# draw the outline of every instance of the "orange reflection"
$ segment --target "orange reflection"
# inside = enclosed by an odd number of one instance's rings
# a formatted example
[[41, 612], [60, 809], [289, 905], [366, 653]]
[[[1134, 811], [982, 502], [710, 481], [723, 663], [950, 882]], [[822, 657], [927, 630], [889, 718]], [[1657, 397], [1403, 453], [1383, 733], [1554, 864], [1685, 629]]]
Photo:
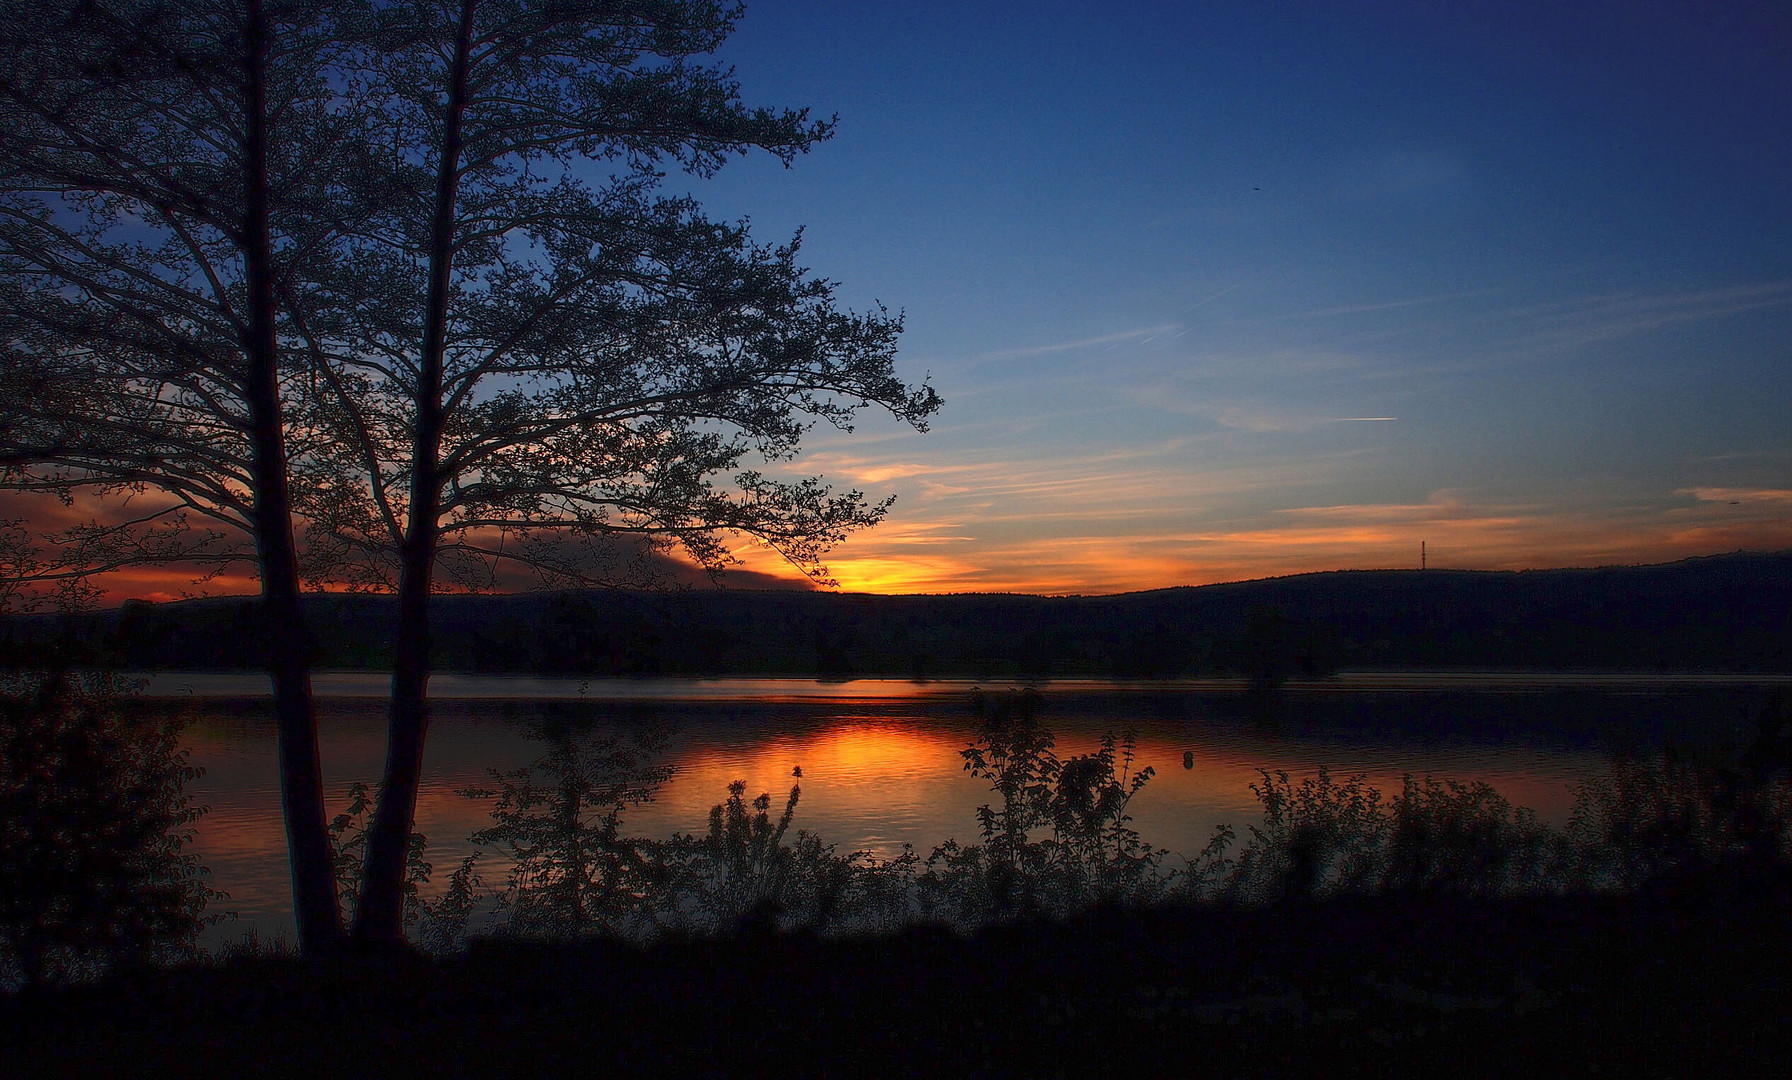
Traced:
[[[814, 832], [842, 853], [863, 850], [891, 859], [908, 843], [924, 856], [945, 839], [977, 841], [976, 808], [998, 800], [988, 781], [965, 773], [961, 752], [973, 736], [970, 718], [958, 715], [878, 714], [874, 705], [846, 703], [839, 714], [732, 719], [689, 730], [664, 758], [677, 772], [650, 803], [624, 811], [624, 834], [654, 839], [706, 832], [709, 809], [726, 799], [729, 783], [744, 780], [749, 798], [767, 792], [776, 816], [794, 785], [802, 790], [791, 829]], [[1400, 792], [1403, 772], [1462, 781], [1487, 780], [1514, 805], [1532, 807], [1543, 821], [1562, 825], [1573, 803], [1573, 785], [1601, 769], [1598, 754], [1512, 747], [1388, 744], [1232, 722], [1210, 723], [1197, 717], [1174, 720], [1140, 719], [1132, 769], [1156, 772], [1127, 809], [1144, 841], [1188, 857], [1200, 851], [1222, 824], [1231, 826], [1245, 843], [1262, 807], [1249, 788], [1263, 770], [1286, 770], [1296, 785], [1325, 765], [1337, 783], [1362, 773], [1387, 802]], [[213, 810], [198, 822], [196, 852], [232, 898], [218, 907], [241, 911], [265, 932], [290, 929], [291, 899], [270, 722], [219, 708], [188, 729], [196, 762], [209, 770], [190, 793]], [[462, 787], [491, 785], [486, 769], [510, 770], [536, 761], [544, 747], [474, 713], [449, 713], [432, 733], [430, 757], [417, 808], [417, 830], [430, 839], [426, 857], [435, 871], [423, 894], [438, 896], [463, 857], [475, 850], [470, 836], [491, 824], [492, 802], [460, 796]], [[340, 705], [325, 718], [324, 754], [331, 814], [343, 809], [349, 782], [376, 780], [383, 751], [378, 707]], [[1136, 702], [1116, 712], [1059, 716], [1051, 721], [1060, 760], [1097, 750], [1100, 734], [1139, 718]], [[491, 850], [481, 860], [487, 883], [502, 889], [508, 866], [501, 851]]]

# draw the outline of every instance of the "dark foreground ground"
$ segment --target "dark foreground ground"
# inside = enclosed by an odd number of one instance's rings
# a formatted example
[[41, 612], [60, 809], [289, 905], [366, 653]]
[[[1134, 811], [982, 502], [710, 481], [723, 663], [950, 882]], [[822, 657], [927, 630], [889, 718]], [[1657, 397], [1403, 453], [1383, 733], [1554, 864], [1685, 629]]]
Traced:
[[23, 1076], [180, 1075], [570, 1075], [1263, 1076], [1786, 1075], [1781, 1045], [1792, 996], [1792, 908], [1783, 882], [1744, 897], [1656, 896], [1503, 901], [1371, 900], [1261, 909], [1123, 913], [994, 928], [968, 939], [926, 928], [879, 940], [831, 941], [745, 932], [729, 942], [667, 943], [645, 951], [611, 945], [479, 944], [462, 957], [306, 964], [273, 958], [137, 975], [98, 986], [0, 999], [0, 1073]]

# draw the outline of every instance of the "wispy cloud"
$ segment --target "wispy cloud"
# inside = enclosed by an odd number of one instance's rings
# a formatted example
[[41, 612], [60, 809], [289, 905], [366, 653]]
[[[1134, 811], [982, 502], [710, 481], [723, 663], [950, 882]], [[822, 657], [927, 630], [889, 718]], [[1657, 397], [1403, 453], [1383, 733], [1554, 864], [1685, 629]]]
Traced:
[[1717, 320], [1752, 311], [1792, 305], [1792, 279], [1718, 289], [1652, 293], [1609, 293], [1568, 298], [1493, 312], [1483, 321], [1506, 326], [1505, 345], [1522, 358], [1533, 358], [1540, 351], [1582, 348], [1679, 324]]
[[1002, 360], [1049, 355], [1143, 341], [1165, 334], [1173, 334], [1183, 328], [1177, 324], [1163, 324], [1153, 326], [1061, 342], [1024, 346], [975, 354], [964, 359], [959, 366], [973, 367]]
[[826, 470], [831, 477], [858, 485], [882, 485], [897, 480], [917, 478], [929, 479], [981, 471], [982, 466], [966, 464], [953, 465], [949, 464], [912, 462], [875, 462], [859, 459], [825, 459], [818, 456], [810, 458], [810, 462]]
[[1496, 295], [1499, 290], [1489, 289], [1470, 289], [1390, 301], [1336, 306], [1282, 314], [1271, 317], [1276, 321], [1291, 321], [1329, 318], [1443, 304], [1468, 299], [1472, 299]]
[[1535, 364], [1546, 357], [1557, 363], [1563, 355], [1681, 325], [1720, 320], [1792, 306], [1792, 280], [1775, 280], [1719, 288], [1656, 292], [1631, 291], [1552, 296], [1530, 301], [1487, 302], [1514, 291], [1510, 289], [1475, 289], [1381, 302], [1256, 313], [1215, 323], [1214, 336], [1233, 338], [1233, 343], [1187, 359], [1188, 367], [1210, 380], [1232, 374], [1252, 379], [1289, 378], [1333, 373], [1354, 381], [1390, 377], [1405, 382], [1497, 367]]
[[1719, 494], [1750, 494], [1765, 512], [1792, 494], [1774, 490], [1704, 489], [1705, 498], [1675, 505], [1672, 500], [1599, 508], [1568, 507], [1556, 502], [1486, 502], [1458, 490], [1440, 490], [1423, 502], [1292, 506], [1208, 526], [1145, 513], [1111, 530], [1112, 518], [1071, 508], [1017, 520], [967, 522], [953, 543], [918, 550], [901, 542], [883, 543], [875, 531], [850, 539], [830, 564], [845, 587], [876, 591], [947, 591], [1112, 592], [1336, 569], [1417, 566], [1420, 540], [1427, 542], [1431, 566], [1516, 569], [1661, 561], [1724, 550], [1792, 547], [1792, 522], [1784, 512], [1741, 515]]
[[1792, 509], [1792, 490], [1773, 488], [1700, 487], [1680, 490], [1679, 494], [1689, 495], [1701, 502], [1731, 505], [1763, 506], [1781, 510]]

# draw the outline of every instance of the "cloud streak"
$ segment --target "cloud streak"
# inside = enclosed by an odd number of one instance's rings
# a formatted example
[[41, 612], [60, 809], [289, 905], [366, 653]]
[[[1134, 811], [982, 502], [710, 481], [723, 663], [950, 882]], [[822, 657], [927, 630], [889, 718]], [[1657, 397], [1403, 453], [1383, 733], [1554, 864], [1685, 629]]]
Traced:
[[962, 371], [1001, 361], [1013, 359], [1046, 356], [1105, 346], [1110, 348], [1124, 343], [1148, 341], [1158, 336], [1182, 330], [1179, 324], [1162, 324], [1154, 326], [1076, 339], [1068, 341], [1010, 348], [974, 354], [959, 363], [958, 370]]
[[1051, 519], [1030, 519], [1021, 534], [959, 536], [918, 558], [902, 551], [900, 543], [883, 544], [875, 532], [848, 540], [830, 563], [845, 588], [862, 591], [1106, 593], [1340, 569], [1417, 567], [1420, 541], [1427, 542], [1430, 566], [1504, 570], [1665, 561], [1724, 550], [1792, 548], [1792, 521], [1775, 510], [1792, 492], [1755, 492], [1761, 514], [1735, 515], [1729, 499], [1701, 498], [1691, 503], [1588, 512], [1546, 502], [1515, 504], [1479, 501], [1463, 492], [1440, 491], [1424, 502], [1290, 506], [1213, 528], [1154, 529], [1162, 520], [1134, 519], [1125, 530], [1089, 530], [1108, 517], [1067, 513]]

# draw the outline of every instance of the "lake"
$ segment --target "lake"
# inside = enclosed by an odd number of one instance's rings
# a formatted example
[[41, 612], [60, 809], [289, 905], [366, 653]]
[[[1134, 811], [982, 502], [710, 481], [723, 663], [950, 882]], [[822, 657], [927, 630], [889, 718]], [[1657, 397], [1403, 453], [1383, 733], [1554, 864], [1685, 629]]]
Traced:
[[[1528, 673], [1375, 673], [1253, 695], [1231, 681], [1140, 683], [1067, 681], [1044, 684], [1039, 720], [1056, 734], [1059, 757], [1093, 751], [1104, 731], [1137, 730], [1137, 764], [1156, 773], [1131, 806], [1136, 827], [1148, 842], [1192, 857], [1223, 822], [1243, 833], [1260, 812], [1249, 786], [1263, 769], [1306, 775], [1323, 766], [1340, 776], [1362, 773], [1391, 796], [1404, 774], [1489, 783], [1548, 822], [1566, 821], [1577, 785], [1604, 773], [1612, 751], [1647, 749], [1668, 740], [1720, 743], [1740, 735], [1742, 715], [1784, 678]], [[577, 713], [598, 730], [654, 742], [674, 774], [651, 801], [624, 816], [626, 833], [653, 838], [701, 831], [732, 780], [746, 781], [749, 796], [768, 791], [780, 807], [794, 781], [803, 791], [794, 823], [846, 851], [867, 850], [889, 858], [907, 842], [924, 854], [946, 838], [976, 839], [975, 808], [994, 799], [986, 782], [965, 774], [960, 753], [978, 730], [968, 683], [867, 680], [832, 683], [791, 680], [562, 680], [439, 675], [432, 681], [433, 715], [417, 821], [436, 869], [435, 893], [471, 846], [468, 836], [489, 823], [489, 803], [456, 794], [470, 785], [490, 786], [488, 770], [527, 767], [546, 750], [525, 728], [546, 712]], [[255, 930], [263, 939], [293, 932], [272, 722], [265, 677], [238, 674], [158, 673], [147, 690], [193, 717], [187, 732], [193, 763], [207, 770], [190, 788], [194, 803], [207, 805], [195, 848], [238, 917], [207, 935], [218, 942]], [[318, 676], [321, 747], [331, 814], [345, 808], [351, 782], [377, 783], [383, 760], [385, 675], [331, 671]]]

